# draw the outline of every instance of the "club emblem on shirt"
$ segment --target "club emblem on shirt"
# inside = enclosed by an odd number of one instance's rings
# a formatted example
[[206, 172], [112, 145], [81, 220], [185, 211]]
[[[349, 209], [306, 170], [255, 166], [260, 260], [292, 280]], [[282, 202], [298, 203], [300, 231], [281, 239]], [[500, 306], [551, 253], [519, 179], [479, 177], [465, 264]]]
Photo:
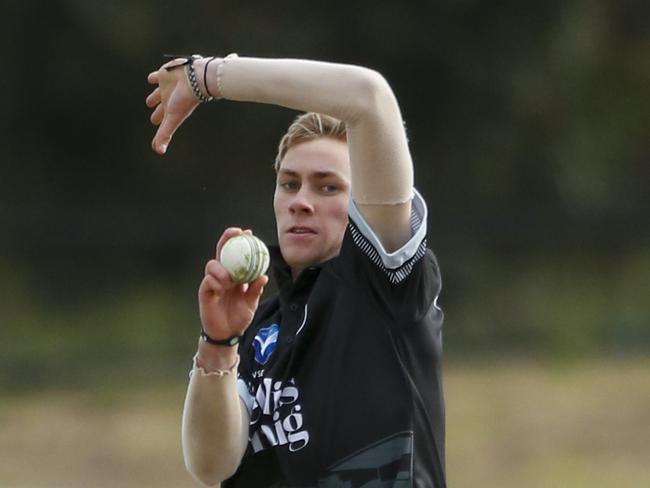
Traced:
[[260, 329], [255, 338], [253, 344], [255, 351], [255, 361], [262, 365], [265, 365], [275, 349], [279, 334], [279, 325], [274, 323], [268, 327]]

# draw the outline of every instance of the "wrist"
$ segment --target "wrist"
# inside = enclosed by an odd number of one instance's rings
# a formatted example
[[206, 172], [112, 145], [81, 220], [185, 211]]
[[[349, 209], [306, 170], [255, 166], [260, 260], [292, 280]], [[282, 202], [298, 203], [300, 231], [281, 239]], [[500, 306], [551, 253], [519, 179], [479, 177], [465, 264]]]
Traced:
[[215, 56], [195, 59], [195, 68], [197, 79], [202, 95], [216, 99], [225, 98], [221, 87], [221, 82], [223, 68], [226, 64], [238, 58], [237, 53], [231, 53], [224, 57], [219, 57]]
[[199, 77], [200, 77], [202, 70], [200, 69], [197, 72], [197, 68], [200, 68], [199, 61], [203, 59], [201, 55], [195, 54], [187, 57], [184, 66], [185, 73], [188, 84], [193, 94], [199, 103], [206, 103], [212, 101], [213, 98], [207, 94], [204, 87], [202, 89], [202, 83]]
[[222, 95], [220, 90], [218, 81], [219, 75], [219, 68], [223, 62], [223, 58], [214, 56], [212, 57], [206, 57], [194, 60], [194, 66], [199, 90], [205, 97], [217, 99], [222, 98]]
[[199, 340], [198, 349], [195, 358], [195, 362], [196, 366], [203, 369], [207, 372], [226, 371], [233, 369], [237, 365], [238, 359], [238, 355], [237, 348], [226, 346], [218, 346], [207, 343], [203, 340]]
[[226, 346], [233, 347], [239, 344], [239, 343], [243, 335], [234, 335], [227, 338], [221, 339], [216, 339], [208, 335], [205, 331], [203, 327], [201, 327], [200, 332], [200, 338], [204, 341], [213, 345]]

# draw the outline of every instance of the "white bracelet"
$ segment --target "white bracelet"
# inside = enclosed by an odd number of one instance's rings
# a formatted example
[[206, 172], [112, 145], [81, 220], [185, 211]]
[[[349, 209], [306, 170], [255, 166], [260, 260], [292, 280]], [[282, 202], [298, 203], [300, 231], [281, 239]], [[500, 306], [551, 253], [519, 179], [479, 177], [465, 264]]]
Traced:
[[198, 352], [193, 359], [193, 368], [190, 374], [190, 378], [196, 371], [202, 376], [217, 376], [221, 377], [236, 374], [237, 370], [240, 361], [240, 357], [241, 356], [237, 355], [236, 360], [233, 366], [226, 370], [222, 370], [206, 371], [203, 366], [198, 366], [197, 362], [198, 358]]
[[217, 74], [216, 78], [217, 80], [217, 92], [218, 90], [217, 98], [223, 98], [222, 83], [222, 71], [225, 64], [230, 60], [238, 58], [238, 55], [235, 53], [231, 53], [222, 59], [220, 63], [218, 64], [216, 72]]

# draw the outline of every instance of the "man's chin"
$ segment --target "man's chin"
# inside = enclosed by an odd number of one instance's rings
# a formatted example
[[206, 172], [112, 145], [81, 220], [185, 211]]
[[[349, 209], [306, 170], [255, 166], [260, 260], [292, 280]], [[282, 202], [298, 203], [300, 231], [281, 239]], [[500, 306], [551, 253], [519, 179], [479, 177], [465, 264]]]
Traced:
[[315, 253], [303, 248], [304, 249], [297, 248], [294, 246], [287, 245], [285, 246], [281, 246], [281, 252], [286, 263], [292, 268], [296, 268], [303, 269], [307, 267], [321, 262], [320, 256]]
[[316, 258], [312, 258], [305, 256], [297, 256], [294, 255], [290, 256], [284, 256], [286, 263], [293, 269], [304, 269], [308, 267], [319, 263], [321, 261]]

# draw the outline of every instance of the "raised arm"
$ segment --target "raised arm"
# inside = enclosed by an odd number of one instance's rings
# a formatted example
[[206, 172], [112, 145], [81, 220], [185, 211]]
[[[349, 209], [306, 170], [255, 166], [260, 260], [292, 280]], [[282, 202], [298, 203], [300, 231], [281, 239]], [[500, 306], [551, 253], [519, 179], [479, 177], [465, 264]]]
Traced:
[[[410, 238], [410, 207], [413, 183], [413, 169], [402, 119], [397, 102], [388, 84], [382, 76], [375, 71], [357, 66], [292, 59], [229, 58], [208, 63], [205, 80], [202, 73], [209, 58], [194, 60], [194, 66], [199, 88], [204, 94], [208, 92], [232, 100], [275, 104], [298, 110], [324, 113], [343, 120], [347, 127], [352, 179], [352, 197], [362, 214], [378, 236], [387, 251], [394, 251]], [[152, 122], [160, 125], [152, 144], [156, 152], [163, 153], [175, 130], [198, 104], [190, 89], [182, 69], [167, 70], [163, 69], [150, 75], [149, 81], [161, 85], [146, 100], [150, 107], [157, 107], [152, 116]]]

